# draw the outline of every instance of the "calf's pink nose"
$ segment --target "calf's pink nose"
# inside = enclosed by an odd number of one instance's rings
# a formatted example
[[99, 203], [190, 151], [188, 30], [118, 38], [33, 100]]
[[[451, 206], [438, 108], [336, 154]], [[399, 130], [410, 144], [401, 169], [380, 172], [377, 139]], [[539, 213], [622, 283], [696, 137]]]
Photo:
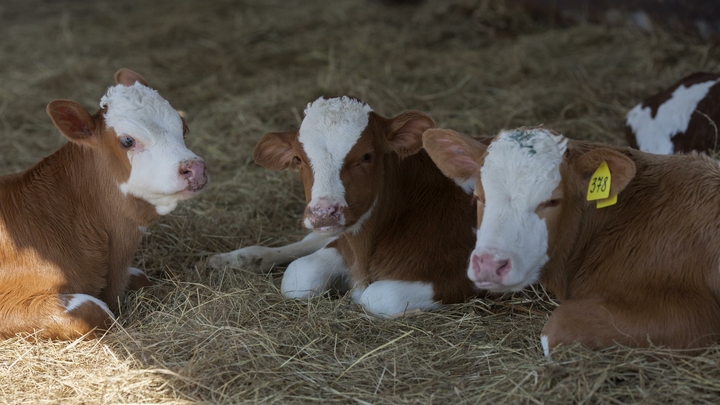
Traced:
[[479, 255], [473, 254], [472, 259], [471, 259], [473, 272], [477, 283], [486, 282], [501, 283], [504, 277], [509, 273], [512, 268], [512, 262], [510, 258], [505, 256], [489, 253], [484, 253]]
[[188, 181], [189, 189], [196, 191], [203, 188], [207, 183], [207, 176], [206, 171], [207, 169], [204, 161], [200, 160], [190, 160], [179, 165], [179, 175]]
[[306, 216], [314, 228], [339, 226], [341, 219], [343, 216], [343, 207], [337, 203], [327, 203], [322, 201], [310, 207], [310, 206], [307, 207]]

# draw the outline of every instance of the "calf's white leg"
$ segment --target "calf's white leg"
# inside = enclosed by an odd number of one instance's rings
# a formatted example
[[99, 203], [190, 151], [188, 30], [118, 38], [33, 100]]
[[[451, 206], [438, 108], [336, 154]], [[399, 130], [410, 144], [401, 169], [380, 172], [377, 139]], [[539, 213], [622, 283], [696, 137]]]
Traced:
[[357, 301], [360, 304], [369, 312], [380, 317], [388, 317], [393, 315], [402, 314], [415, 309], [424, 310], [430, 310], [439, 307], [439, 303], [434, 298], [433, 284], [432, 283], [391, 280], [382, 280], [370, 284], [362, 293]]
[[219, 269], [223, 267], [238, 268], [247, 268], [256, 273], [268, 272], [274, 265], [284, 265], [289, 263], [293, 260], [314, 253], [337, 238], [312, 232], [298, 242], [283, 246], [278, 247], [250, 246], [226, 253], [218, 254], [211, 256], [208, 260], [208, 265], [212, 268]]
[[281, 290], [284, 295], [289, 298], [298, 299], [319, 295], [333, 287], [333, 282], [342, 277], [347, 275], [348, 268], [341, 254], [334, 248], [323, 248], [312, 254], [300, 258], [290, 263], [283, 276], [281, 284]]

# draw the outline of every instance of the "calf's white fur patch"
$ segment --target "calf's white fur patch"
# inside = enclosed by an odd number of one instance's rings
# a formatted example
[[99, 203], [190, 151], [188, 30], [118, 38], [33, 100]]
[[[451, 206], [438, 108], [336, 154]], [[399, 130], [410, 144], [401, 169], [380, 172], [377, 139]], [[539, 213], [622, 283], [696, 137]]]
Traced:
[[655, 118], [652, 117], [652, 111], [649, 106], [643, 108], [642, 103], [637, 105], [627, 113], [626, 123], [635, 135], [639, 149], [646, 152], [661, 154], [673, 154], [672, 138], [676, 135], [686, 131], [693, 114], [698, 104], [707, 94], [712, 87], [720, 81], [718, 79], [692, 85], [688, 87], [681, 85], [674, 91], [671, 98], [658, 107]]
[[[483, 220], [477, 232], [477, 240], [474, 253], [478, 254], [495, 252], [509, 254], [513, 266], [503, 280], [502, 285], [483, 287], [493, 291], [516, 291], [538, 280], [541, 266], [547, 262], [548, 232], [545, 222], [535, 212], [538, 205], [550, 199], [553, 191], [561, 181], [560, 167], [567, 144], [567, 139], [539, 128], [502, 131], [489, 147], [481, 172], [481, 181], [485, 196]], [[472, 281], [477, 281], [472, 266], [468, 269], [468, 275]]]
[[310, 162], [314, 177], [314, 181], [311, 191], [311, 200], [308, 206], [314, 207], [320, 198], [325, 199], [327, 203], [347, 206], [344, 196], [345, 191], [340, 178], [340, 173], [346, 156], [358, 140], [362, 132], [367, 126], [372, 109], [365, 103], [344, 96], [330, 99], [319, 98], [308, 104], [299, 132], [299, 139]]
[[314, 253], [296, 260], [291, 263], [287, 268], [283, 276], [281, 283], [281, 291], [283, 295], [289, 298], [298, 299], [320, 295], [332, 287], [332, 282], [338, 277], [345, 276], [348, 269], [342, 256], [335, 248], [323, 248]]
[[544, 356], [549, 359], [551, 358], [549, 345], [548, 336], [544, 335], [541, 335], [541, 343], [543, 350]]
[[362, 293], [357, 301], [369, 312], [380, 317], [386, 317], [404, 313], [415, 309], [426, 310], [436, 309], [440, 304], [434, 300], [434, 293], [432, 283], [391, 280], [382, 280], [370, 284]]
[[132, 276], [145, 276], [145, 273], [141, 270], [137, 268], [133, 267], [128, 267], [128, 273]]
[[65, 312], [69, 313], [78, 308], [82, 305], [88, 302], [94, 303], [107, 313], [114, 319], [114, 316], [110, 310], [106, 303], [96, 298], [86, 294], [70, 294], [70, 299], [65, 306]]
[[107, 108], [104, 117], [108, 128], [113, 128], [118, 137], [129, 136], [135, 139], [136, 145], [128, 150], [128, 157], [132, 166], [131, 173], [126, 182], [118, 185], [122, 192], [143, 199], [156, 206], [157, 213], [164, 216], [175, 208], [180, 197], [176, 195], [187, 187], [187, 183], [179, 174], [179, 163], [200, 158], [186, 147], [183, 140], [183, 123], [177, 111], [155, 90], [136, 82], [131, 86], [118, 85], [110, 87], [100, 102], [101, 107]]

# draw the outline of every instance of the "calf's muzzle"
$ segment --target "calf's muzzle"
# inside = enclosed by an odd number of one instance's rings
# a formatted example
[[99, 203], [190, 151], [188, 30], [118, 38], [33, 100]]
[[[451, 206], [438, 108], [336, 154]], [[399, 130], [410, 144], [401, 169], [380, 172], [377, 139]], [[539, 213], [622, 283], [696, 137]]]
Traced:
[[344, 208], [341, 204], [328, 202], [327, 200], [321, 199], [316, 203], [307, 207], [305, 211], [305, 226], [317, 232], [331, 232], [340, 229], [344, 224]]
[[179, 175], [187, 181], [188, 185], [188, 190], [193, 191], [198, 191], [204, 188], [208, 182], [207, 169], [204, 161], [199, 159], [194, 159], [183, 162], [179, 166]]
[[501, 285], [505, 276], [509, 273], [512, 268], [513, 264], [510, 256], [499, 252], [473, 252], [471, 259], [471, 269], [474, 276], [474, 281], [478, 287], [488, 286]]

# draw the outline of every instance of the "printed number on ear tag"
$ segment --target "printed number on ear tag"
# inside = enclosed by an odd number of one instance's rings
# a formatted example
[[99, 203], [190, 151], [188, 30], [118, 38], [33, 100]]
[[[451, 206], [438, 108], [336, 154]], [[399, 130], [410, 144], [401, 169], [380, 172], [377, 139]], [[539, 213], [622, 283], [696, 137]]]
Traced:
[[597, 201], [597, 208], [602, 208], [613, 205], [617, 202], [617, 195], [609, 198], [611, 186], [611, 174], [607, 162], [603, 161], [593, 174], [588, 185], [587, 201]]

